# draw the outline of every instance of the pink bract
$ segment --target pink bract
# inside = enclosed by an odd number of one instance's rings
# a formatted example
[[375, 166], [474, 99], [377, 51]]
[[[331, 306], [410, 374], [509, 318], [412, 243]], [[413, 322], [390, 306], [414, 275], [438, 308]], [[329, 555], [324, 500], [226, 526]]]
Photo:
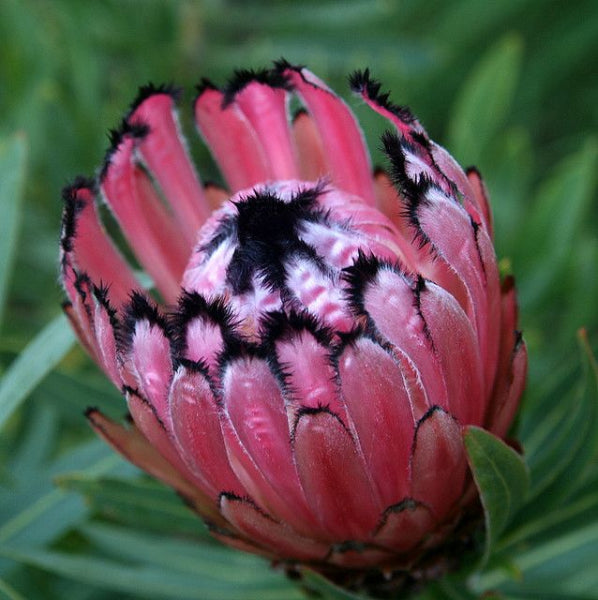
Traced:
[[[93, 428], [126, 459], [178, 490], [224, 543], [290, 564], [307, 563], [321, 570], [416, 569], [477, 511], [478, 502], [468, 469], [462, 438], [464, 425], [479, 425], [504, 439], [516, 411], [526, 372], [526, 350], [518, 333], [516, 301], [512, 278], [500, 282], [492, 240], [492, 219], [484, 184], [475, 168], [465, 172], [444, 149], [433, 142], [409, 110], [392, 104], [366, 70], [351, 76], [352, 89], [393, 128], [381, 138], [391, 168], [373, 172], [360, 128], [348, 106], [308, 70], [279, 61], [270, 71], [240, 71], [223, 91], [204, 80], [194, 104], [196, 125], [221, 169], [228, 189], [200, 182], [179, 129], [173, 89], [145, 86], [116, 132], [101, 172], [92, 180], [79, 178], [66, 190], [61, 247], [61, 277], [69, 299], [64, 308], [84, 347], [126, 397], [132, 425], [114, 423], [94, 408], [87, 412]], [[98, 210], [99, 199], [105, 200], [136, 258], [155, 284], [154, 297], [142, 289], [131, 267], [103, 229]], [[295, 94], [305, 107], [289, 120], [289, 98]]]

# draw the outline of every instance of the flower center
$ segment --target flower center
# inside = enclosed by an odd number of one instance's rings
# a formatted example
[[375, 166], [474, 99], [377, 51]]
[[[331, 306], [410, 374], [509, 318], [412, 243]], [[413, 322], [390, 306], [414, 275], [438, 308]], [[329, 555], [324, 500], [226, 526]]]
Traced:
[[353, 264], [360, 252], [395, 262], [401, 258], [396, 239], [397, 233], [392, 224], [380, 211], [365, 205], [357, 198], [326, 185], [293, 181], [258, 185], [251, 190], [237, 193], [218, 210], [200, 231], [199, 240], [184, 275], [182, 285], [185, 290], [199, 293], [207, 299], [223, 298], [234, 311], [242, 332], [250, 339], [258, 338], [263, 320], [272, 312], [308, 312], [322, 324], [336, 331], [345, 332], [356, 324], [346, 302], [347, 285], [342, 271]]

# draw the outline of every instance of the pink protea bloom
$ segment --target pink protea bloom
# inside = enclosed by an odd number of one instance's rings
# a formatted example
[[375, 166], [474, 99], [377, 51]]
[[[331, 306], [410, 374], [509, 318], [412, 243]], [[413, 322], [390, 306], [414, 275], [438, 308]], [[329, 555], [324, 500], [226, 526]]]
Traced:
[[[204, 80], [194, 105], [196, 124], [222, 170], [228, 189], [202, 184], [193, 167], [175, 113], [175, 93], [169, 88], [144, 87], [113, 138], [103, 169], [95, 180], [79, 179], [65, 190], [61, 261], [62, 280], [70, 301], [64, 307], [83, 345], [125, 396], [133, 423], [125, 428], [91, 408], [87, 413], [94, 429], [128, 460], [178, 490], [224, 543], [293, 565], [304, 562], [326, 573], [420, 568], [475, 511], [477, 496], [468, 469], [461, 433], [466, 425], [479, 425], [504, 438], [515, 414], [526, 373], [526, 351], [517, 332], [516, 298], [511, 278], [500, 283], [492, 241], [492, 221], [484, 184], [475, 168], [464, 172], [445, 150], [433, 142], [409, 110], [392, 104], [366, 70], [350, 77], [353, 90], [394, 128], [382, 137], [391, 173], [373, 172], [362, 134], [351, 111], [327, 86], [306, 69], [280, 62], [271, 71], [241, 71], [223, 91]], [[159, 302], [142, 289], [131, 267], [105, 233], [97, 209], [97, 198], [105, 200], [139, 262], [154, 282]], [[294, 93], [305, 107], [289, 121], [289, 99]]]

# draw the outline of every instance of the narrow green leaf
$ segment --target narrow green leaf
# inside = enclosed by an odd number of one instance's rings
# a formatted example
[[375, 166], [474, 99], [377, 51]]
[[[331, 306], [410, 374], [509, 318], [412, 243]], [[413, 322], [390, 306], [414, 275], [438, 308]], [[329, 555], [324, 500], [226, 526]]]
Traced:
[[0, 598], [8, 600], [25, 600], [25, 598], [15, 590], [6, 582], [0, 578]]
[[13, 448], [12, 455], [8, 463], [10, 469], [14, 474], [12, 479], [15, 485], [22, 485], [27, 486], [33, 480], [38, 479], [40, 474], [47, 467], [48, 459], [52, 454], [59, 427], [56, 411], [42, 403], [29, 418], [19, 444]]
[[57, 488], [53, 485], [52, 477], [69, 466], [74, 469], [85, 469], [90, 475], [94, 474], [98, 475], [119, 470], [124, 463], [111, 449], [97, 439], [74, 448], [72, 452], [57, 459], [54, 463], [41, 465], [39, 470], [26, 481], [23, 486], [4, 490], [1, 499], [2, 519], [0, 523], [0, 543], [10, 543], [28, 547], [37, 546], [50, 542], [78, 523], [85, 517], [87, 510], [80, 497]]
[[0, 429], [18, 407], [49, 372], [53, 368], [59, 363], [72, 346], [75, 340], [74, 335], [64, 315], [59, 315], [44, 328], [29, 344], [15, 361], [9, 366], [0, 383]]
[[480, 494], [485, 513], [486, 529], [486, 545], [484, 561], [487, 560], [500, 535], [525, 498], [529, 484], [528, 471], [520, 455], [502, 441], [490, 433], [478, 427], [470, 426], [466, 428], [464, 440], [469, 462], [475, 482]]
[[556, 531], [578, 527], [591, 520], [598, 520], [598, 492], [595, 492], [567, 504], [557, 510], [537, 512], [536, 518], [523, 520], [522, 524], [517, 527], [513, 527], [500, 541], [496, 549], [501, 552], [524, 542], [528, 543], [549, 537], [554, 538]]
[[494, 218], [494, 227], [498, 255], [510, 257], [516, 241], [527, 224], [523, 216], [529, 202], [530, 188], [530, 182], [533, 172], [533, 162], [534, 150], [531, 137], [525, 129], [514, 127], [501, 132], [500, 136], [489, 148], [487, 155], [487, 161], [492, 165], [492, 169], [485, 169], [483, 174], [490, 193]]
[[508, 113], [513, 97], [519, 75], [522, 55], [522, 44], [520, 38], [512, 34], [501, 40], [482, 57], [464, 85], [453, 111], [453, 118], [449, 125], [449, 137], [448, 146], [457, 159], [468, 164], [477, 163], [483, 151], [498, 132]]
[[325, 600], [367, 600], [367, 597], [350, 592], [336, 585], [320, 574], [308, 568], [301, 569], [302, 581], [306, 589], [319, 594]]
[[271, 571], [267, 562], [256, 556], [238, 552], [222, 545], [210, 545], [196, 541], [190, 541], [162, 535], [149, 534], [143, 531], [128, 529], [123, 527], [97, 523], [80, 526], [79, 531], [90, 541], [104, 553], [108, 553], [111, 557], [126, 561], [161, 566], [170, 570], [220, 580], [233, 579], [240, 585], [273, 578], [278, 579], [281, 575]]
[[598, 160], [598, 142], [591, 137], [578, 152], [568, 157], [555, 168], [551, 176], [540, 188], [532, 204], [533, 208], [526, 218], [526, 235], [519, 236], [519, 243], [516, 248], [515, 269], [519, 276], [520, 297], [522, 305], [532, 306], [540, 302], [560, 279], [562, 273], [576, 248], [576, 239], [594, 198]]
[[539, 517], [544, 518], [551, 509], [558, 506], [582, 487], [587, 481], [587, 473], [598, 450], [598, 369], [584, 330], [578, 332], [578, 339], [583, 368], [583, 373], [566, 396], [559, 398], [560, 402], [538, 426], [542, 431], [539, 441], [535, 441], [533, 430], [530, 439], [530, 463], [532, 478], [531, 492], [527, 504], [517, 517], [517, 526], [527, 526]]
[[23, 134], [16, 134], [10, 138], [0, 140], [0, 295], [0, 325], [2, 324], [5, 304], [7, 299], [9, 278], [16, 250], [18, 231], [21, 219], [23, 185], [25, 178], [26, 150], [26, 142]]
[[76, 473], [57, 478], [56, 482], [60, 487], [84, 494], [92, 510], [97, 514], [114, 522], [118, 522], [129, 526], [142, 528], [148, 532], [167, 532], [171, 535], [178, 533], [205, 539], [211, 539], [204, 524], [183, 502], [172, 490], [157, 482], [146, 478], [118, 479], [111, 477], [94, 478], [82, 473]]
[[479, 597], [468, 590], [464, 582], [456, 580], [458, 578], [449, 576], [431, 584], [426, 588], [426, 592], [417, 600], [477, 600]]
[[228, 577], [222, 580], [173, 571], [153, 565], [126, 565], [119, 562], [92, 556], [83, 556], [51, 551], [33, 550], [0, 546], [0, 554], [10, 559], [107, 590], [136, 594], [144, 598], [203, 600], [253, 600], [257, 598], [261, 600], [303, 600], [304, 596], [290, 583], [281, 576], [275, 583], [269, 578], [249, 584], [239, 584], [234, 578], [234, 570], [228, 571]]
[[[588, 594], [573, 594], [569, 591], [562, 593], [555, 593], [551, 591], [543, 591], [541, 595], [541, 600], [596, 600], [596, 595], [592, 593]], [[538, 600], [539, 596], [537, 591], [522, 591], [515, 593], [502, 594], [488, 597], [488, 600]], [[484, 596], [484, 600], [486, 600], [486, 596]]]
[[[564, 581], [564, 577], [567, 572], [571, 577], [585, 578], [585, 568], [591, 574], [595, 569], [595, 559], [598, 548], [598, 523], [590, 523], [577, 530], [568, 532], [543, 544], [531, 546], [528, 550], [515, 554], [512, 558], [515, 569], [522, 574], [522, 578], [525, 584], [521, 589], [530, 586], [535, 587], [538, 592], [542, 587], [546, 592], [563, 593], [568, 591], [567, 585]], [[505, 587], [510, 591], [515, 591], [519, 584], [515, 585], [507, 571], [496, 569], [480, 575], [475, 581], [476, 588], [480, 591]], [[544, 598], [544, 593], [537, 596]], [[534, 573], [537, 568], [539, 572]]]

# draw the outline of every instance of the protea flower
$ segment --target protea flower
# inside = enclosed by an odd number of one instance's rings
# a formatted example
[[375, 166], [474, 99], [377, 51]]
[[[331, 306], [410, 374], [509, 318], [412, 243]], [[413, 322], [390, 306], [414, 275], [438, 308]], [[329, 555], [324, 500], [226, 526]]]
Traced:
[[[223, 173], [227, 189], [199, 181], [180, 131], [175, 110], [176, 93], [168, 87], [144, 86], [113, 138], [102, 169], [94, 180], [79, 178], [65, 192], [60, 275], [69, 298], [65, 309], [83, 345], [125, 396], [133, 423], [123, 427], [91, 408], [87, 414], [95, 430], [128, 460], [175, 488], [209, 525], [214, 535], [225, 543], [287, 564], [307, 564], [341, 581], [350, 573], [436, 573], [439, 547], [455, 547], [455, 537], [477, 508], [477, 497], [468, 469], [462, 438], [463, 427], [478, 424], [504, 439], [516, 411], [526, 371], [526, 351], [516, 330], [516, 298], [511, 278], [500, 283], [492, 241], [492, 219], [484, 184], [475, 168], [464, 172], [445, 150], [432, 141], [408, 109], [392, 104], [366, 70], [350, 77], [352, 89], [393, 127], [381, 139], [391, 168], [373, 173], [360, 128], [346, 104], [308, 70], [279, 61], [272, 70], [239, 72], [223, 91], [204, 79], [193, 106], [197, 126]], [[155, 283], [155, 293], [146, 292], [101, 225], [97, 204], [100, 197], [108, 205], [138, 261]], [[294, 93], [304, 106], [290, 123], [287, 106]]]

